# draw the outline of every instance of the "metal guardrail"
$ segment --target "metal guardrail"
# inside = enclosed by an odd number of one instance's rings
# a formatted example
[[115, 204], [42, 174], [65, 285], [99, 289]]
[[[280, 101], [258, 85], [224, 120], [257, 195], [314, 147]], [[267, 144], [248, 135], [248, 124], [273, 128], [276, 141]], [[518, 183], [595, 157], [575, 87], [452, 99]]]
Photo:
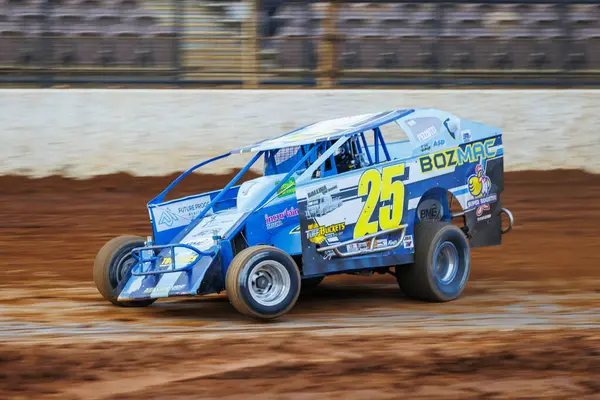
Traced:
[[[576, 7], [597, 5], [597, 1], [539, 0], [480, 0], [476, 3], [466, 0], [433, 0], [426, 3], [406, 0], [375, 0], [286, 1], [277, 6], [263, 0], [212, 1], [192, 0], [139, 1], [134, 9], [124, 5], [137, 2], [94, 2], [99, 6], [88, 10], [71, 8], [50, 0], [30, 4], [39, 4], [38, 8], [7, 5], [0, 7], [0, 83], [38, 86], [73, 85], [218, 86], [243, 87], [314, 86], [326, 88], [352, 86], [376, 87], [393, 85], [432, 86], [452, 85], [591, 86], [600, 86], [600, 23], [596, 21], [597, 33], [586, 34], [586, 23], [593, 24], [595, 18]], [[527, 7], [546, 4], [556, 17], [549, 28], [531, 28], [521, 36], [510, 26], [512, 15], [496, 16], [509, 22], [506, 28], [497, 28], [498, 33], [469, 37], [452, 31], [455, 22], [452, 9], [461, 5], [491, 7], [510, 5]], [[408, 13], [382, 16], [380, 21], [397, 22], [391, 30], [366, 28], [367, 24], [354, 30], [347, 28], [354, 22], [369, 21], [367, 2], [370, 7], [407, 7], [412, 14], [423, 14], [418, 7], [426, 7], [427, 13], [411, 20]], [[402, 27], [415, 25], [415, 20], [423, 25], [411, 33]]]

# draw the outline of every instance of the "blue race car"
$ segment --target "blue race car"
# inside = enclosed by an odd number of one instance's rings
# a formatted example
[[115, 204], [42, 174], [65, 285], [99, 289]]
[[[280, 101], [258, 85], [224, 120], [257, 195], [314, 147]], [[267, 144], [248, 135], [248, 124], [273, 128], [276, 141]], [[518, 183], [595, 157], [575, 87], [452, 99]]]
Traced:
[[[402, 291], [411, 298], [439, 302], [454, 300], [463, 292], [470, 273], [470, 247], [500, 245], [502, 234], [511, 230], [513, 219], [509, 211], [501, 207], [500, 195], [503, 190], [503, 148], [501, 131], [497, 128], [459, 118], [447, 112], [434, 109], [406, 109], [328, 120], [305, 126], [278, 137], [241, 148], [196, 165], [184, 173], [148, 204], [153, 233], [147, 240], [134, 236], [120, 236], [106, 243], [95, 259], [94, 278], [100, 293], [113, 304], [121, 306], [148, 306], [158, 298], [203, 295], [226, 291], [233, 306], [243, 314], [260, 319], [271, 319], [287, 313], [297, 301], [301, 288], [314, 287], [327, 275], [343, 273], [358, 274], [388, 273], [395, 276]], [[254, 153], [251, 161], [221, 190], [165, 201], [166, 194], [187, 175], [209, 163], [237, 153]], [[259, 159], [264, 166], [263, 176], [235, 186], [241, 178]], [[398, 129], [408, 140], [386, 143], [382, 131]], [[461, 205], [463, 211], [451, 213], [453, 199]], [[501, 213], [508, 214], [509, 226], [502, 228]], [[459, 216], [464, 220], [461, 228], [451, 221]]]

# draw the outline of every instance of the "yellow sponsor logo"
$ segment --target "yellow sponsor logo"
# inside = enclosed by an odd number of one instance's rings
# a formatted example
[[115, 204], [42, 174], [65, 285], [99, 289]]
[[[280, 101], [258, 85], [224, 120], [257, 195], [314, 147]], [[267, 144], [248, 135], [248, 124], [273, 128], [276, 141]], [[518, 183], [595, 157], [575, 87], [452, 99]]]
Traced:
[[333, 224], [328, 226], [320, 226], [317, 224], [310, 224], [308, 227], [307, 236], [310, 241], [316, 244], [320, 244], [325, 241], [328, 236], [339, 234], [345, 230], [346, 224], [342, 222], [342, 223]]
[[[194, 255], [190, 255], [181, 257], [176, 257], [176, 262], [180, 264], [188, 264], [196, 260], [197, 256], [197, 254], [192, 254]], [[171, 265], [172, 263], [172, 258], [170, 257], [165, 257], [162, 261], [160, 265], [163, 266]]]
[[444, 169], [469, 163], [479, 162], [486, 159], [494, 157], [497, 152], [491, 149], [497, 139], [493, 138], [481, 142], [471, 143], [464, 146], [464, 148], [456, 148], [444, 150], [439, 152], [419, 157], [419, 163], [421, 172], [425, 173]]

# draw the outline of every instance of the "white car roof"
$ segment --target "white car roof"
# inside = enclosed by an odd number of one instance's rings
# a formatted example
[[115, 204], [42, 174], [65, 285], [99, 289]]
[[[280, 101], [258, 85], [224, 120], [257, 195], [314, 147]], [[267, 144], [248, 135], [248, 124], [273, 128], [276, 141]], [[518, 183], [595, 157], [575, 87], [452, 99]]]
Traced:
[[322, 121], [305, 126], [297, 129], [275, 138], [269, 139], [231, 151], [235, 153], [256, 152], [309, 144], [336, 139], [340, 137], [352, 135], [370, 130], [403, 117], [413, 112], [413, 109], [398, 110], [352, 116]]

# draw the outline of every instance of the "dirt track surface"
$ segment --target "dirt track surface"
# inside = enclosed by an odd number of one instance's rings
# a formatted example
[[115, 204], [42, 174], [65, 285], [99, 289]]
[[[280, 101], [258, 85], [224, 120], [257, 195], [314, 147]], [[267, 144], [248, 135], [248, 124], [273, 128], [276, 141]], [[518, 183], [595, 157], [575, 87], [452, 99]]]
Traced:
[[[167, 184], [170, 178], [135, 178], [120, 174], [80, 182], [57, 178], [30, 180], [14, 177], [0, 178], [0, 203], [4, 212], [0, 227], [0, 254], [4, 262], [0, 275], [0, 398], [104, 399], [287, 398], [307, 399], [338, 398], [346, 399], [415, 397], [422, 398], [600, 398], [600, 253], [597, 249], [600, 232], [600, 176], [571, 171], [507, 173], [503, 204], [514, 212], [517, 226], [500, 247], [474, 250], [472, 278], [462, 299], [448, 304], [426, 304], [405, 299], [391, 276], [359, 277], [344, 276], [328, 278], [315, 292], [303, 294], [293, 312], [273, 323], [258, 323], [242, 318], [230, 306], [224, 294], [180, 301], [160, 301], [146, 309], [118, 309], [101, 300], [91, 281], [91, 266], [96, 252], [103, 243], [118, 234], [132, 233], [144, 236], [150, 231], [144, 204]], [[203, 191], [223, 184], [225, 177], [197, 176], [187, 181], [181, 193]]]

